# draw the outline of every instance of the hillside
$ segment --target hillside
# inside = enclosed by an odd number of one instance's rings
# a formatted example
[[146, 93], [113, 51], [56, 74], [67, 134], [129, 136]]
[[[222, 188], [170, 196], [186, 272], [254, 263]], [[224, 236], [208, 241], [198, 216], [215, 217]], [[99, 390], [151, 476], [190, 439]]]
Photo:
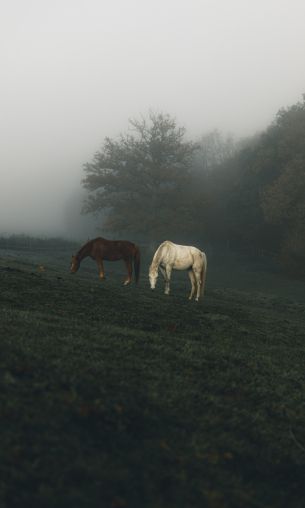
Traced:
[[139, 288], [121, 286], [122, 272], [121, 267], [108, 265], [107, 280], [101, 283], [96, 276], [94, 265], [88, 260], [74, 277], [68, 272], [70, 252], [62, 250], [55, 253], [0, 251], [1, 419], [0, 499], [3, 507], [100, 507], [119, 508], [212, 507], [302, 507], [305, 502], [304, 476], [305, 470], [304, 358], [305, 292], [303, 285], [256, 266], [243, 268], [238, 265], [225, 266], [217, 260], [209, 266], [206, 297], [199, 304], [187, 301], [188, 283], [187, 274], [173, 275], [172, 295], [165, 297], [160, 281], [156, 292], [150, 292], [146, 276], [147, 264], [144, 260]]

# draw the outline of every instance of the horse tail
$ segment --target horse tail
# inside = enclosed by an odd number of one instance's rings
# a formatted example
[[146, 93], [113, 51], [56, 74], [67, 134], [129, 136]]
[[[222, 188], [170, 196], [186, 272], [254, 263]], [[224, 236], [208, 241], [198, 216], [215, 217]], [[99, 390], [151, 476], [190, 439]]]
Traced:
[[136, 284], [138, 284], [140, 272], [140, 250], [138, 246], [135, 246], [135, 250], [133, 258], [134, 265], [135, 279]]
[[205, 253], [203, 251], [202, 253], [203, 259], [203, 263], [201, 271], [201, 281], [200, 292], [203, 297], [204, 292], [206, 276], [207, 266], [207, 258]]

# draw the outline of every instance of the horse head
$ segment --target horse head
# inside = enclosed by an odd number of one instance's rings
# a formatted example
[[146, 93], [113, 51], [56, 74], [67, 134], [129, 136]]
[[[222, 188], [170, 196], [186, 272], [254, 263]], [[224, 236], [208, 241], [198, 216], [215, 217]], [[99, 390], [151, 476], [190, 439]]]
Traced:
[[158, 275], [158, 267], [152, 264], [149, 269], [149, 276], [150, 286], [152, 290], [155, 289], [157, 279]]
[[77, 256], [73, 255], [72, 254], [72, 258], [70, 270], [71, 273], [76, 273], [79, 268], [80, 264], [79, 260], [78, 260]]

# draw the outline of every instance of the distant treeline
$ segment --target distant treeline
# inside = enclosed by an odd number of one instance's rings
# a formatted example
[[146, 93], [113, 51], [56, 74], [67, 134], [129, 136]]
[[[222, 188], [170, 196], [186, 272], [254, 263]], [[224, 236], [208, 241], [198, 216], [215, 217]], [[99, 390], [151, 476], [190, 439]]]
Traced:
[[201, 176], [201, 187], [206, 196], [207, 207], [200, 215], [205, 224], [208, 237], [212, 237], [216, 242], [224, 238], [236, 248], [269, 252], [275, 255], [288, 272], [305, 276], [305, 103], [304, 99], [290, 108], [280, 110], [272, 124], [260, 135], [248, 140], [247, 144], [208, 174], [204, 172]]
[[23, 250], [27, 249], [32, 250], [43, 250], [74, 249], [77, 243], [65, 240], [61, 238], [44, 238], [34, 237], [26, 235], [20, 234], [13, 235], [4, 235], [0, 236], [0, 249], [8, 249]]
[[280, 110], [271, 125], [262, 133], [238, 142], [215, 131], [205, 136], [197, 143], [186, 141], [184, 129], [177, 126], [176, 121], [167, 115], [151, 113], [148, 119], [132, 120], [130, 131], [116, 140], [106, 138], [102, 150], [96, 153], [92, 162], [85, 165], [84, 187], [89, 191], [84, 209], [85, 213], [103, 214], [103, 230], [111, 235], [122, 234], [156, 241], [169, 238], [179, 242], [194, 241], [206, 244], [254, 253], [268, 253], [277, 258], [285, 269], [294, 274], [305, 275], [305, 98], [290, 108]]

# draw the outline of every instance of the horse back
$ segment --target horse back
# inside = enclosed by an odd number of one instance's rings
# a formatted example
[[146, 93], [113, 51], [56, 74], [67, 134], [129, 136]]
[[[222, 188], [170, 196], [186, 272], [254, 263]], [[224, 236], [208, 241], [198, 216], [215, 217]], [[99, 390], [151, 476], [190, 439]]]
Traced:
[[103, 259], [112, 261], [126, 258], [133, 257], [137, 249], [136, 245], [130, 241], [124, 240], [107, 240], [103, 238], [99, 237], [93, 241], [93, 257], [102, 257]]
[[172, 265], [174, 269], [182, 270], [187, 269], [195, 265], [199, 266], [203, 264], [204, 262], [203, 258], [204, 254], [196, 247], [192, 246], [182, 245], [176, 244], [170, 241], [164, 241], [159, 247], [155, 255], [156, 259], [159, 263], [164, 265], [168, 264]]

